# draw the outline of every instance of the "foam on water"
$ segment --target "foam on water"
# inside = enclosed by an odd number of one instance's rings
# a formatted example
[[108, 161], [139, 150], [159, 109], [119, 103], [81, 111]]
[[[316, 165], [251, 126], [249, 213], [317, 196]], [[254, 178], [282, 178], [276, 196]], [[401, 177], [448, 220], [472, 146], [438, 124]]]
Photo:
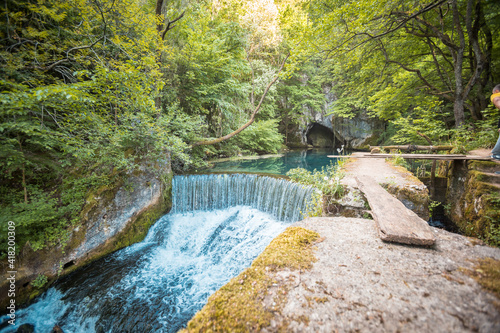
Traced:
[[[66, 333], [77, 332], [121, 332], [126, 331], [149, 332], [177, 332], [204, 305], [211, 294], [251, 264], [252, 260], [290, 223], [275, 218], [290, 219], [290, 215], [281, 214], [281, 210], [258, 201], [258, 205], [270, 213], [264, 212], [248, 205], [238, 205], [222, 209], [186, 211], [186, 206], [179, 206], [179, 196], [186, 200], [185, 192], [178, 185], [186, 186], [186, 177], [176, 177], [174, 181], [174, 213], [165, 215], [152, 227], [144, 241], [119, 251], [75, 272], [60, 280], [33, 304], [27, 308], [17, 311], [16, 330], [21, 324], [28, 323], [34, 325], [37, 332], [49, 332], [57, 323]], [[236, 187], [236, 182], [244, 179], [226, 178]], [[270, 187], [286, 190], [272, 182]], [[3, 327], [2, 332], [16, 331]], [[230, 193], [219, 196], [223, 201]], [[221, 179], [211, 179], [213, 185]], [[234, 204], [240, 202], [235, 199]]]

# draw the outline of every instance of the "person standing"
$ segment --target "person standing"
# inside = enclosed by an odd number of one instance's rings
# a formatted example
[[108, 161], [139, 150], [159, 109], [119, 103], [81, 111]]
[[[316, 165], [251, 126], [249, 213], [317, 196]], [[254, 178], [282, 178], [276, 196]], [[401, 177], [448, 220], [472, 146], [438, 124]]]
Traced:
[[[500, 83], [493, 88], [491, 97], [491, 101], [495, 106], [497, 108], [500, 110]], [[500, 160], [500, 135], [491, 153], [491, 158], [495, 160]], [[500, 133], [500, 119], [499, 117], [498, 128], [498, 132]]]

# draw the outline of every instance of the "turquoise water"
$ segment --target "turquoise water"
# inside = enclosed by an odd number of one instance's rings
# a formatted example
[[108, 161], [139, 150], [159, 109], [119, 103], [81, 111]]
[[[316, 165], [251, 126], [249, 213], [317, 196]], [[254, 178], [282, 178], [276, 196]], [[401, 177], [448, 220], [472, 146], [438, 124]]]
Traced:
[[264, 173], [269, 174], [284, 175], [291, 169], [300, 167], [313, 172], [314, 169], [321, 170], [322, 167], [337, 163], [337, 159], [327, 157], [327, 155], [338, 155], [337, 151], [330, 149], [314, 149], [310, 150], [293, 150], [280, 155], [274, 155], [270, 157], [260, 157], [249, 159], [241, 159], [214, 163], [214, 167], [200, 172], [213, 172], [217, 173], [232, 172], [257, 173]]

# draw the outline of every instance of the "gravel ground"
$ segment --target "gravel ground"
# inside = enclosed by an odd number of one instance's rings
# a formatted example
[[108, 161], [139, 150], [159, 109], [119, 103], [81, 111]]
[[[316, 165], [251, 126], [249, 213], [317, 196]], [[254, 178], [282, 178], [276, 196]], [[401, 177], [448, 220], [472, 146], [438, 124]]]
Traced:
[[281, 311], [275, 312], [275, 318], [263, 332], [273, 332], [284, 329], [288, 332], [500, 332], [500, 301], [492, 294], [482, 289], [476, 281], [463, 273], [462, 269], [473, 269], [475, 260], [485, 257], [500, 259], [500, 249], [479, 245], [472, 239], [433, 228], [437, 241], [432, 248], [409, 246], [384, 242], [379, 240], [373, 220], [337, 217], [331, 218], [320, 217], [307, 219], [293, 224], [318, 232], [323, 240], [316, 245], [315, 255], [318, 259], [311, 270], [304, 272], [281, 271], [276, 277], [277, 282], [268, 292], [265, 302], [267, 307], [271, 307], [278, 293], [287, 295]]

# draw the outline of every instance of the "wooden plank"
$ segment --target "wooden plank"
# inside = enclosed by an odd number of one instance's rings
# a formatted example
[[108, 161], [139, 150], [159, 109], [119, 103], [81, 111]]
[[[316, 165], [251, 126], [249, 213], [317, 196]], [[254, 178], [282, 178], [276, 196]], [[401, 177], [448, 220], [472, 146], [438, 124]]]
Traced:
[[422, 219], [412, 211], [406, 208], [404, 204], [390, 194], [372, 178], [368, 176], [357, 176], [356, 180], [360, 189], [365, 195], [368, 201], [375, 221], [379, 230], [379, 235], [382, 240], [392, 242], [417, 245], [433, 245], [435, 242], [435, 237], [427, 222]]
[[468, 155], [446, 154], [447, 155], [433, 154], [381, 154], [359, 153], [354, 153], [351, 155], [339, 155], [341, 156], [333, 155], [327, 155], [327, 157], [332, 158], [393, 158], [397, 156], [407, 159], [416, 159], [439, 160], [477, 160], [492, 161], [491, 157]]
[[370, 150], [375, 148], [382, 149], [390, 150], [394, 149], [405, 150], [421, 150], [438, 151], [442, 151], [440, 150], [447, 151], [451, 150], [455, 147], [454, 146], [444, 145], [433, 146], [411, 145], [394, 145], [390, 146], [370, 146]]

